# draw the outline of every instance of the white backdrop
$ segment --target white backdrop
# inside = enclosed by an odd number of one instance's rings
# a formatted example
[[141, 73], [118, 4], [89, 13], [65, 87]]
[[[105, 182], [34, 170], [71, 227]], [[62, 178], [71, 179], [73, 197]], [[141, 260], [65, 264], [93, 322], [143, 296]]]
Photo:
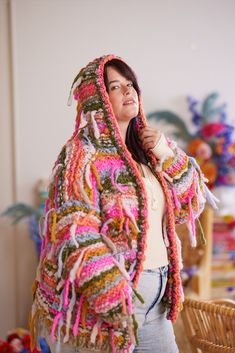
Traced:
[[[0, 15], [9, 23], [2, 29], [6, 32], [5, 40], [10, 47], [9, 59], [12, 64], [9, 76], [12, 81], [12, 89], [9, 93], [11, 103], [13, 123], [11, 128], [13, 169], [9, 172], [14, 178], [15, 195], [11, 200], [33, 202], [32, 191], [38, 179], [49, 175], [55, 159], [62, 145], [72, 134], [75, 118], [75, 105], [69, 108], [66, 104], [71, 83], [79, 70], [91, 60], [103, 54], [114, 53], [124, 58], [136, 72], [142, 89], [144, 106], [146, 113], [158, 109], [172, 109], [189, 121], [190, 117], [185, 98], [189, 93], [201, 100], [214, 89], [221, 93], [221, 100], [228, 102], [228, 111], [232, 121], [235, 115], [235, 72], [234, 68], [235, 56], [235, 26], [234, 22], [235, 4], [234, 0], [163, 0], [117, 0], [17, 0], [7, 1], [1, 0], [1, 7], [5, 12]], [[32, 245], [23, 227], [17, 244], [20, 254], [18, 258], [17, 288], [15, 294], [18, 299], [19, 310], [15, 325], [26, 325], [31, 296], [29, 285], [34, 274], [36, 260]], [[0, 302], [1, 313], [6, 311], [4, 303]], [[6, 155], [1, 153], [2, 163], [6, 162]], [[6, 325], [0, 328], [0, 333], [7, 329]], [[10, 119], [10, 113], [5, 115], [3, 119]], [[6, 284], [4, 288], [6, 294], [9, 289]], [[4, 281], [5, 272], [1, 272]], [[14, 266], [9, 271], [15, 271]]]

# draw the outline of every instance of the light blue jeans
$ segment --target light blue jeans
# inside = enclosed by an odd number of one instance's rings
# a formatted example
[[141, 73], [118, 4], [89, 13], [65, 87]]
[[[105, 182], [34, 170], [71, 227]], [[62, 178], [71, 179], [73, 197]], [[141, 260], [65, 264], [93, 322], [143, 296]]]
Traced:
[[[161, 303], [161, 300], [165, 291], [167, 280], [168, 265], [160, 268], [145, 270], [141, 273], [137, 289], [145, 301], [144, 304], [140, 303], [137, 299], [135, 310], [135, 314], [139, 329], [138, 330], [138, 336], [139, 342], [132, 352], [133, 353], [178, 353], [179, 351], [175, 341], [174, 333], [171, 321], [167, 320], [165, 309]], [[61, 353], [103, 353], [102, 351], [86, 350], [82, 350], [71, 346], [67, 344], [61, 344]], [[51, 343], [49, 337], [46, 338], [50, 346], [52, 353], [55, 353], [55, 348]]]
[[166, 312], [164, 307], [161, 302], [166, 287], [167, 279], [168, 265], [160, 268], [148, 270], [145, 270], [141, 273], [137, 289], [145, 301], [143, 305], [139, 302], [136, 302], [135, 313], [139, 328], [138, 335], [139, 342], [132, 353], [178, 353], [179, 351], [177, 346], [171, 321], [166, 319]]

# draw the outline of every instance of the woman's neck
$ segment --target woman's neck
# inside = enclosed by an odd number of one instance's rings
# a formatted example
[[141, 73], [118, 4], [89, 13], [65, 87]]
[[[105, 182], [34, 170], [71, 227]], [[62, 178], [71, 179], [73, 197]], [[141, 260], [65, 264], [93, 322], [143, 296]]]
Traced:
[[126, 138], [126, 134], [129, 123], [129, 121], [118, 121], [119, 128], [120, 130], [121, 136], [125, 144]]

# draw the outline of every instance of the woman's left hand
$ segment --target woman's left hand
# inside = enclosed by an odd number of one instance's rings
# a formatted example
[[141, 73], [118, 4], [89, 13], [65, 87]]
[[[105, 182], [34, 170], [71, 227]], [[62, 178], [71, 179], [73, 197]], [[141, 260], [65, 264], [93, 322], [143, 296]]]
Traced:
[[143, 147], [144, 150], [152, 149], [156, 146], [161, 136], [161, 132], [158, 130], [152, 127], [147, 126], [147, 127], [142, 128], [139, 134], [139, 137]]

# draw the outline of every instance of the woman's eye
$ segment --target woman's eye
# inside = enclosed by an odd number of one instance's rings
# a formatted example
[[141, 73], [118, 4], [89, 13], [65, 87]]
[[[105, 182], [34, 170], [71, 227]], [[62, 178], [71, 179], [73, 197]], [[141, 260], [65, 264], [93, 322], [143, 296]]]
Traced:
[[133, 83], [130, 83], [126, 86], [130, 87], [133, 87]]
[[112, 86], [111, 89], [112, 91], [120, 87], [117, 85], [116, 86]]

